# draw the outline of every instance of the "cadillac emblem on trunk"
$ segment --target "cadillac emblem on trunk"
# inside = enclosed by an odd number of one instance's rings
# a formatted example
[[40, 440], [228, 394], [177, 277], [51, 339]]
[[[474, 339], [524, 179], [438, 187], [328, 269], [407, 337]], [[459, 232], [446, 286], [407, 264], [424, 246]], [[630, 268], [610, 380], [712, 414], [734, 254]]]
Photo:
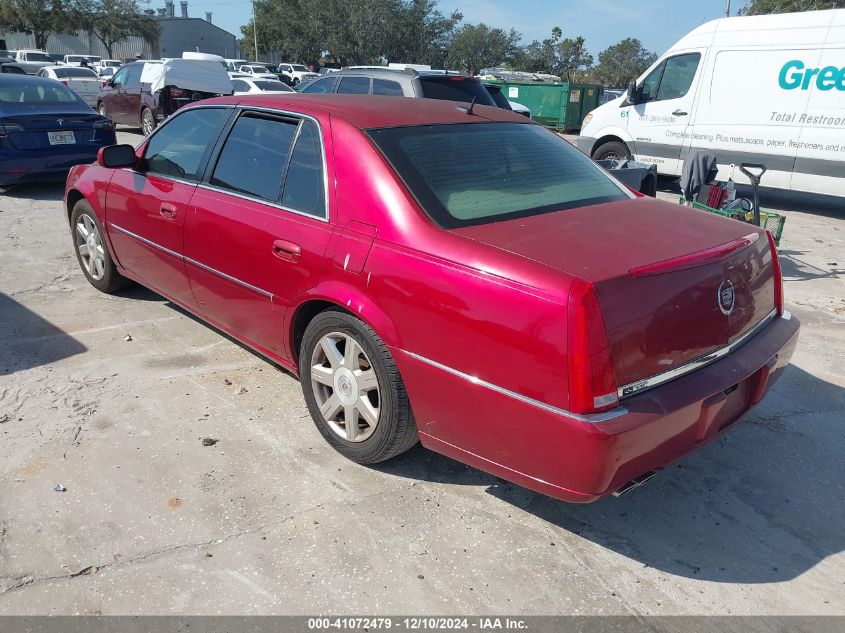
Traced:
[[726, 315], [730, 315], [733, 310], [735, 301], [735, 295], [732, 283], [728, 280], [724, 280], [719, 286], [717, 292], [717, 299], [720, 311]]

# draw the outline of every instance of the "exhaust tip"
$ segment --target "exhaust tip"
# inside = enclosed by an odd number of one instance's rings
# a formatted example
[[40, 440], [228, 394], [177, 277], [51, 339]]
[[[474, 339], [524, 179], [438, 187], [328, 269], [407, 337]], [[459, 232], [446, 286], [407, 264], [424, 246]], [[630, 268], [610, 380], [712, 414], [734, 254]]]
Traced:
[[657, 471], [649, 471], [629, 481], [611, 494], [615, 497], [620, 497], [643, 485], [651, 479], [657, 474]]

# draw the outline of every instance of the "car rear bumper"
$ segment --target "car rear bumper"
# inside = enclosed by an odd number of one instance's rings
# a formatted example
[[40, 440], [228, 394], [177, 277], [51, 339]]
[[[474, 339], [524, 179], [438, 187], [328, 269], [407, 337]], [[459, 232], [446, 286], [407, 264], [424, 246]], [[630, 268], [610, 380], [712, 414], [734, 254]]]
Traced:
[[0, 150], [0, 187], [25, 182], [49, 180], [63, 180], [72, 166], [95, 162], [99, 146], [87, 145], [77, 151], [54, 155], [44, 154], [22, 158], [20, 153], [8, 154]]
[[614, 492], [650, 472], [659, 470], [726, 432], [761, 400], [789, 363], [797, 343], [800, 323], [786, 313], [728, 356], [687, 375], [624, 400], [621, 407], [612, 414], [590, 420], [526, 399], [521, 399], [489, 385], [461, 377], [405, 353], [399, 365], [413, 405], [423, 445], [525, 487], [569, 502], [590, 502]]

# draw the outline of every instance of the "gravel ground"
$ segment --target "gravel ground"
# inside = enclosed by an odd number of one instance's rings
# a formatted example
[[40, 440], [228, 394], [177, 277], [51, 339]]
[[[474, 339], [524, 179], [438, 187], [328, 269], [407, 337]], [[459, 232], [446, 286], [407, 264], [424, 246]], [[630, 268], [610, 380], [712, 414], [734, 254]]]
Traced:
[[[845, 210], [789, 195], [767, 196], [766, 205], [789, 210], [782, 248], [788, 307], [803, 321], [802, 337], [792, 365], [762, 405], [726, 437], [675, 465], [630, 495], [585, 506], [567, 505], [509, 484], [418, 447], [399, 459], [370, 469], [347, 462], [325, 445], [309, 418], [296, 380], [155, 294], [137, 287], [113, 297], [95, 292], [77, 269], [62, 208], [60, 186], [22, 186], [0, 195], [0, 597], [0, 614], [302, 614], [306, 613], [721, 614], [845, 614], [845, 471], [843, 429], [845, 409]], [[661, 197], [676, 199], [670, 184], [663, 183]]]

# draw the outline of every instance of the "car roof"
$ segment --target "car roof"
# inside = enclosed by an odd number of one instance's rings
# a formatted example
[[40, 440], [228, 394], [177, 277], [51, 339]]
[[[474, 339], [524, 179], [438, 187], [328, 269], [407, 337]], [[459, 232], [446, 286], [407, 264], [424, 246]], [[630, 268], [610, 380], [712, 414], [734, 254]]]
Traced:
[[317, 94], [290, 93], [290, 95], [243, 95], [215, 98], [202, 101], [201, 105], [222, 104], [261, 107], [283, 110], [304, 114], [325, 113], [344, 120], [359, 129], [435, 124], [462, 123], [477, 123], [493, 121], [521, 123], [533, 123], [525, 117], [497, 107], [476, 105], [472, 116], [466, 113], [467, 103], [434, 99], [363, 95]]
[[0, 84], [4, 83], [9, 84], [19, 84], [28, 82], [31, 83], [35, 83], [46, 84], [52, 86], [56, 86], [56, 81], [52, 79], [30, 75], [6, 74], [2, 74], [0, 77]]

